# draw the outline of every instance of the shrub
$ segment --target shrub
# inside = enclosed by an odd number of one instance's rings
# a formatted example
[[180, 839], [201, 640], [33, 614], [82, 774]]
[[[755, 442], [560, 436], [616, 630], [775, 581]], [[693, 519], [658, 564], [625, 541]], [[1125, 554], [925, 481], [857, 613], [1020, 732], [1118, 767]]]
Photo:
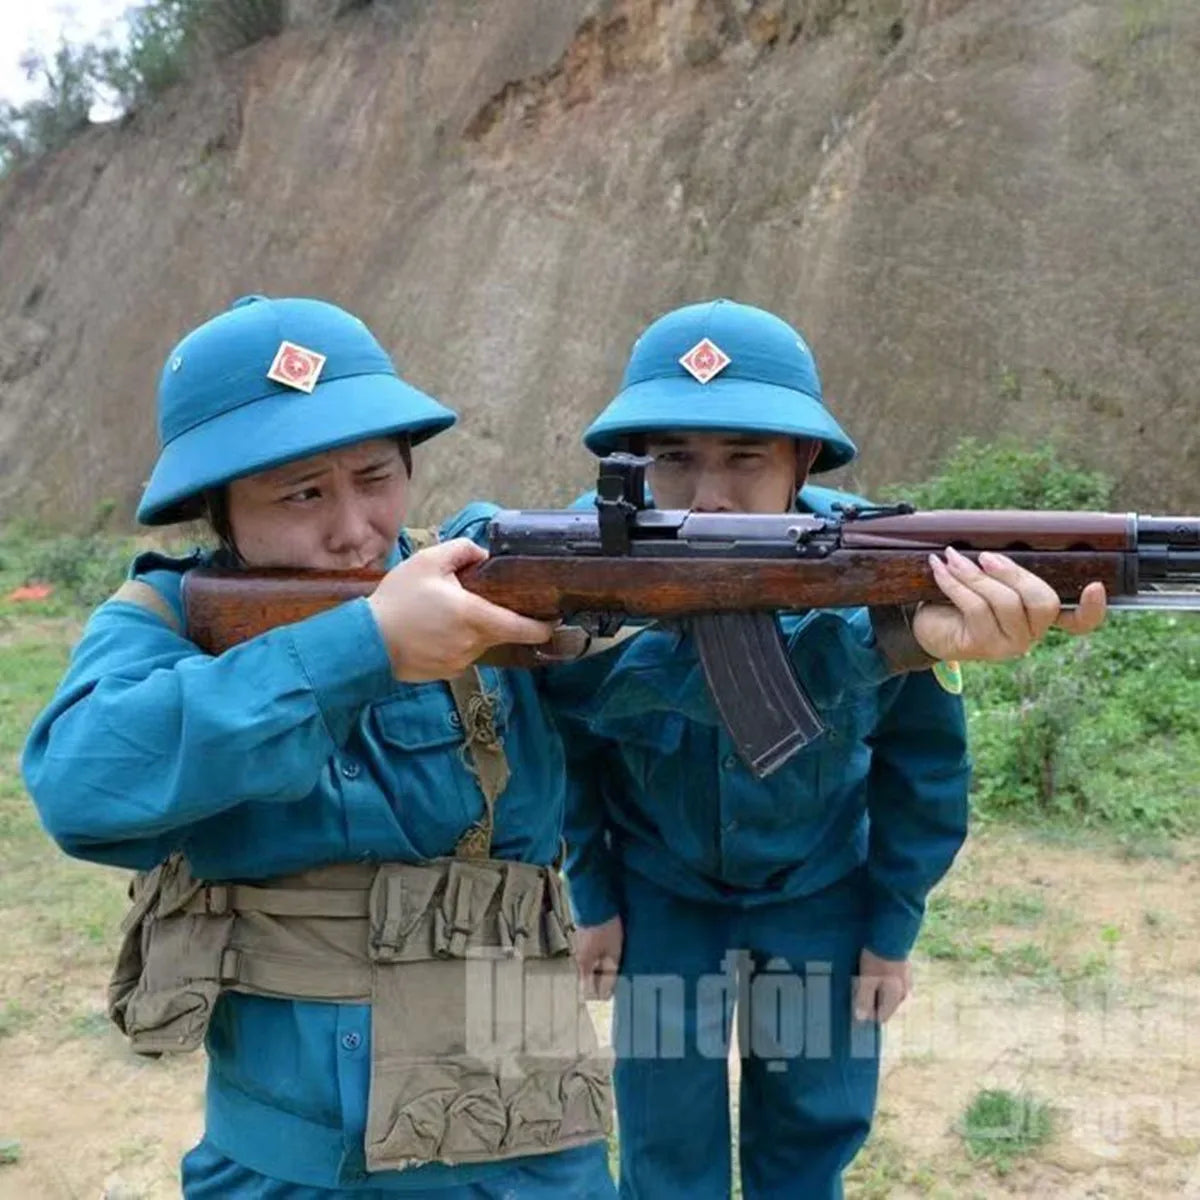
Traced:
[[6, 102], [0, 107], [0, 163], [6, 166], [56, 150], [89, 123], [89, 113], [96, 96], [96, 75], [99, 59], [99, 52], [92, 46], [74, 47], [63, 40], [51, 58], [30, 50], [22, 57], [20, 64], [28, 80], [40, 84], [42, 91], [40, 96], [19, 106]]
[[[1114, 612], [1097, 633], [1081, 640], [1054, 631], [1025, 658], [1012, 663], [968, 665], [965, 694], [974, 762], [974, 809], [979, 816], [1058, 821], [1108, 826], [1127, 832], [1176, 833], [1200, 828], [1200, 652], [1200, 621], [1189, 615]], [[1112, 484], [1104, 475], [1079, 469], [1054, 447], [1028, 449], [1009, 439], [989, 444], [970, 439], [957, 444], [935, 475], [926, 482], [892, 489], [892, 493], [927, 507], [1104, 508], [1111, 502]]]
[[148, 0], [127, 10], [128, 37], [119, 46], [69, 45], [64, 39], [51, 59], [30, 51], [21, 62], [28, 78], [42, 85], [42, 95], [20, 107], [0, 102], [0, 172], [57, 148], [88, 124], [88, 115], [99, 94], [109, 93], [126, 109], [137, 107], [158, 96], [187, 76], [204, 57], [222, 57], [283, 31], [286, 19], [285, 0]]
[[1101, 473], [1085, 471], [1064, 461], [1059, 450], [1049, 444], [1031, 449], [1011, 437], [988, 443], [969, 437], [960, 441], [945, 459], [938, 473], [927, 481], [885, 489], [890, 498], [907, 500], [922, 508], [1104, 509], [1112, 502], [1113, 482]]
[[129, 11], [127, 18], [129, 35], [125, 46], [106, 49], [101, 56], [101, 77], [104, 85], [112, 89], [126, 107], [136, 107], [159, 95], [184, 78], [203, 56], [224, 56], [282, 32], [286, 16], [283, 0], [151, 0]]

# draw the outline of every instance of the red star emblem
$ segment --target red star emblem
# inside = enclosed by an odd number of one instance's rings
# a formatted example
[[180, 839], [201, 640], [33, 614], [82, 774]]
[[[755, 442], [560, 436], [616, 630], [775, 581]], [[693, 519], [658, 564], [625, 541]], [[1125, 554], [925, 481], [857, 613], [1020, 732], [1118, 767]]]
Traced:
[[314, 389], [327, 357], [285, 340], [279, 347], [267, 375], [268, 379], [310, 394]]
[[724, 369], [731, 361], [730, 357], [708, 338], [704, 338], [689, 350], [678, 362], [701, 384], [707, 383]]

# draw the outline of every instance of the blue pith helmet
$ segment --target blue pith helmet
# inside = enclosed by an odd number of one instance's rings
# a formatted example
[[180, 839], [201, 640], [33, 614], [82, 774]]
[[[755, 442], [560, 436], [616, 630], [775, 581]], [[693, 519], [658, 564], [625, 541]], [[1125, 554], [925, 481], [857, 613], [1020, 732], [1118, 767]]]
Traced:
[[[667, 430], [730, 431], [818, 439], [822, 445], [811, 471], [828, 471], [852, 461], [858, 450], [823, 404], [821, 385], [813, 355], [801, 335], [781, 319], [761, 309], [723, 299], [678, 308], [653, 322], [635, 344], [618, 395], [596, 418], [583, 436], [586, 447], [600, 456], [621, 449], [628, 435]], [[701, 376], [719, 368], [703, 383], [681, 361], [699, 346], [700, 361], [690, 360]]]
[[452, 426], [456, 414], [399, 378], [391, 359], [360, 319], [332, 304], [314, 299], [247, 296], [185, 336], [168, 356], [159, 380], [158, 419], [161, 452], [138, 508], [137, 519], [145, 525], [163, 525], [199, 515], [198, 494], [234, 479], [335, 448], [390, 434], [407, 433], [414, 444]]

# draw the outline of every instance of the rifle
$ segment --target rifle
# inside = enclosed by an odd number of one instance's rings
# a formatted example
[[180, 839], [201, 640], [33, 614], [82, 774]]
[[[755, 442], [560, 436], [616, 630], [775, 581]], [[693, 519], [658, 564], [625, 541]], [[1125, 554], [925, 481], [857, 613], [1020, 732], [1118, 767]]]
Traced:
[[[629, 622], [683, 621], [693, 637], [714, 702], [746, 765], [761, 779], [825, 731], [823, 721], [792, 670], [774, 615], [777, 611], [858, 606], [879, 609], [945, 599], [933, 578], [927, 556], [952, 545], [971, 559], [986, 550], [1000, 551], [1045, 580], [1069, 607], [1089, 581], [1103, 582], [1112, 609], [1200, 611], [1200, 517], [1156, 517], [1120, 513], [1005, 510], [914, 510], [911, 505], [842, 506], [834, 519], [804, 514], [728, 514], [654, 509], [646, 500], [646, 459], [618, 453], [601, 460], [594, 509], [498, 511], [487, 533], [489, 558], [459, 574], [464, 588], [510, 610], [535, 618], [566, 621], [587, 638], [611, 636]], [[245, 571], [197, 568], [185, 574], [183, 592], [188, 637], [213, 655], [276, 626], [300, 620], [342, 602], [371, 594], [382, 575], [377, 572]]]

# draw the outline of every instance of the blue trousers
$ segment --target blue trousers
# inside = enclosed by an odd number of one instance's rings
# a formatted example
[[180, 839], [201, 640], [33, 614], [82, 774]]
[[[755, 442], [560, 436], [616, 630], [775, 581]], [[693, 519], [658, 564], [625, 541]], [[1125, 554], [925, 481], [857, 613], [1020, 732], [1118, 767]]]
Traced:
[[631, 871], [624, 876], [624, 951], [614, 1010], [615, 1083], [620, 1147], [620, 1196], [632, 1200], [727, 1200], [731, 1186], [731, 1141], [728, 1069], [729, 1033], [736, 1019], [742, 1064], [739, 1100], [740, 1167], [745, 1200], [783, 1197], [838, 1200], [842, 1195], [841, 1175], [869, 1133], [877, 1095], [879, 1028], [852, 1020], [851, 991], [865, 934], [866, 894], [860, 870], [820, 893], [806, 898], [745, 909], [683, 900]]
[[607, 1166], [607, 1147], [602, 1142], [522, 1161], [521, 1165], [485, 1181], [448, 1186], [400, 1191], [367, 1187], [333, 1190], [296, 1184], [262, 1175], [230, 1160], [204, 1140], [184, 1157], [181, 1170], [184, 1200], [402, 1200], [523, 1200], [527, 1197], [548, 1200], [612, 1200], [617, 1193]]

